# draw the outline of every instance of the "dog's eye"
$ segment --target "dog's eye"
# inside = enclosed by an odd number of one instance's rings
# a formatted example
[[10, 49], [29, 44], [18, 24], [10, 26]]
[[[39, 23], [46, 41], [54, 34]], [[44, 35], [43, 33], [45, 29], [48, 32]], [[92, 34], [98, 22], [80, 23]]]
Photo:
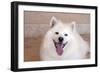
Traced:
[[68, 36], [68, 34], [63, 34], [66, 36]]
[[60, 32], [56, 32], [54, 33], [58, 35], [59, 33]]

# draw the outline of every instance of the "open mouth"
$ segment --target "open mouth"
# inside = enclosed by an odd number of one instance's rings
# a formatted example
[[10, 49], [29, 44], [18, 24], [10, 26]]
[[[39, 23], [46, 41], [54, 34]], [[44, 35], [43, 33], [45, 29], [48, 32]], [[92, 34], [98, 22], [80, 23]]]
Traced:
[[60, 57], [63, 53], [63, 49], [68, 42], [65, 43], [61, 42], [57, 42], [54, 40], [53, 40], [56, 50], [57, 53]]

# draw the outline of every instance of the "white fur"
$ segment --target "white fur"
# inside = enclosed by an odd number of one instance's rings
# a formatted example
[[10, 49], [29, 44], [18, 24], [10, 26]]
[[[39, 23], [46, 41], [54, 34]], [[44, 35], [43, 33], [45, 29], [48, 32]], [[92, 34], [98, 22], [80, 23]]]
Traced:
[[[51, 26], [50, 30], [47, 32], [43, 40], [43, 42], [41, 46], [40, 54], [41, 60], [47, 61], [48, 60], [60, 60], [75, 59], [82, 59], [86, 58], [86, 55], [89, 51], [89, 47], [87, 43], [88, 42], [85, 42], [77, 32], [76, 29], [75, 25], [77, 24], [74, 22], [65, 24], [53, 17], [51, 20], [50, 24]], [[62, 36], [64, 38], [64, 42], [68, 41], [68, 44], [64, 47], [64, 51], [62, 55], [60, 56], [58, 55], [55, 49], [55, 47], [52, 39], [55, 39], [57, 42], [57, 38], [60, 36]], [[55, 32], [59, 32], [59, 36], [55, 35]], [[63, 33], [67, 33], [68, 35], [67, 37], [63, 35], [65, 34]], [[53, 21], [53, 26], [52, 24]]]

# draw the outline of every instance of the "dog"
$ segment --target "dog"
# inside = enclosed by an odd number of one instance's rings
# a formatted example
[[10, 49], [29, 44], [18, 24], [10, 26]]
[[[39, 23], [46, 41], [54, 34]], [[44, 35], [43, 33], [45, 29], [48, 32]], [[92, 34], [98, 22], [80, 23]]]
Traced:
[[78, 59], [85, 59], [87, 58], [87, 54], [89, 51], [89, 47], [86, 41], [84, 40], [83, 39], [78, 33], [76, 27], [76, 23], [74, 22], [67, 23], [63, 23], [62, 21], [57, 19], [54, 17], [52, 17], [50, 23], [50, 28], [44, 37], [40, 50], [40, 57], [42, 61], [57, 60], [63, 60]]

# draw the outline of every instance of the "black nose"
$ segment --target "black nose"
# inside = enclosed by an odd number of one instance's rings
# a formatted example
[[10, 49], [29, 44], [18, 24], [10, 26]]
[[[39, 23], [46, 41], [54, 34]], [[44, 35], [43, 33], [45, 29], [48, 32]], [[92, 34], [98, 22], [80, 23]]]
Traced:
[[64, 38], [63, 40], [63, 37], [60, 37], [58, 38], [59, 42], [63, 42]]

